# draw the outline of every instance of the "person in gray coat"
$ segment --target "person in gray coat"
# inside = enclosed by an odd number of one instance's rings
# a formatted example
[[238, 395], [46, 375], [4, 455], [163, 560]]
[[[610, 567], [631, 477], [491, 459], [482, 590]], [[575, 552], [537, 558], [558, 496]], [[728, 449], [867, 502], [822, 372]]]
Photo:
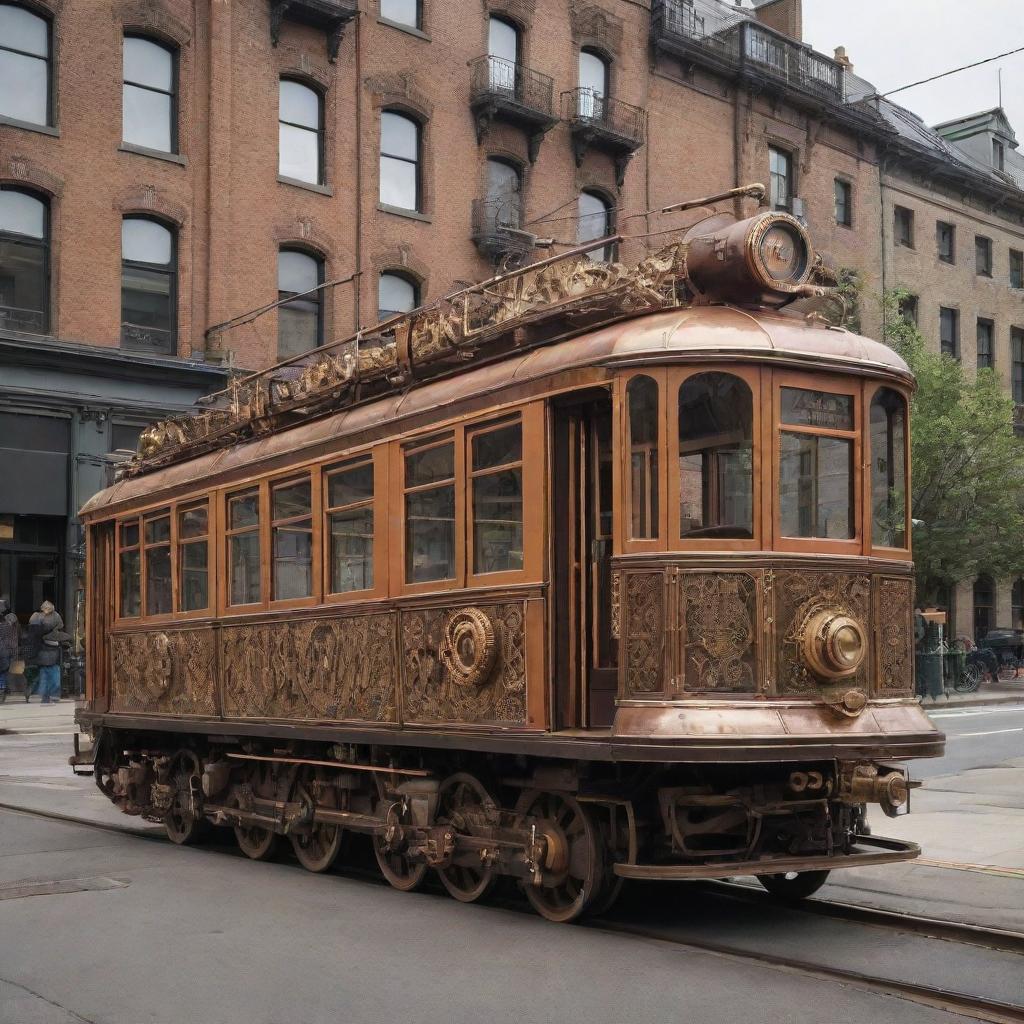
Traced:
[[19, 624], [6, 599], [0, 597], [0, 702], [6, 701], [7, 693], [7, 680], [8, 672], [13, 662], [17, 658], [19, 646]]
[[40, 610], [32, 614], [29, 623], [29, 629], [38, 634], [40, 642], [36, 659], [39, 670], [38, 691], [42, 698], [41, 704], [58, 703], [61, 691], [60, 662], [60, 634], [64, 626], [61, 616], [57, 613], [53, 604], [48, 600], [41, 603]]

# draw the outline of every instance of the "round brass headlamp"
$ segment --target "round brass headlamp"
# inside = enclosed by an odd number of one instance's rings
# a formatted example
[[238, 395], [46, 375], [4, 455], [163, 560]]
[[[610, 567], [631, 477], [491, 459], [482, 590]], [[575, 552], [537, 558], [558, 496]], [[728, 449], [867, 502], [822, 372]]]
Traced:
[[803, 637], [803, 653], [808, 666], [818, 675], [830, 678], [844, 678], [855, 674], [866, 656], [867, 646], [864, 630], [857, 620], [845, 614], [830, 610], [823, 610], [814, 614], [806, 624]]

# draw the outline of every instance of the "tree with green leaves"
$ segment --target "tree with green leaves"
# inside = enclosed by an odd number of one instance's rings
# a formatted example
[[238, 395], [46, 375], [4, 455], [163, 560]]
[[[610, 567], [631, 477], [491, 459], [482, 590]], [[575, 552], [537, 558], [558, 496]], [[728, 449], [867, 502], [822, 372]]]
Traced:
[[986, 572], [997, 578], [1024, 573], [1024, 441], [1015, 435], [1013, 423], [1014, 404], [993, 369], [981, 369], [969, 375], [958, 360], [928, 349], [918, 327], [903, 316], [900, 304], [909, 294], [895, 289], [882, 299], [885, 341], [905, 359], [918, 380], [911, 408], [911, 430], [913, 542], [919, 604], [934, 603], [941, 587]]

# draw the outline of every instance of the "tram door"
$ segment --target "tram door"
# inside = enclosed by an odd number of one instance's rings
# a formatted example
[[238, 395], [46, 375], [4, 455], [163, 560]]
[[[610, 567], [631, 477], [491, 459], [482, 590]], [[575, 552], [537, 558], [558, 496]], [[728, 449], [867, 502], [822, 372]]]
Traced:
[[612, 407], [609, 392], [601, 390], [554, 405], [553, 514], [554, 615], [556, 728], [608, 728], [612, 722], [617, 681], [617, 644], [610, 631], [611, 601], [610, 563], [612, 548]]

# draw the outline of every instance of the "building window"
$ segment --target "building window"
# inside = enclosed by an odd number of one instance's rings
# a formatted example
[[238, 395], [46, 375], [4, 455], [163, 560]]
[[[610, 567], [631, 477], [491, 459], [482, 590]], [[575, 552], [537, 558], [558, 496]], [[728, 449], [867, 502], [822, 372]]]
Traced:
[[792, 174], [792, 154], [784, 150], [774, 147], [769, 147], [770, 175], [770, 200], [772, 208], [779, 211], [790, 211], [792, 206], [793, 187]]
[[119, 548], [119, 617], [124, 618], [133, 618], [141, 615], [141, 536], [138, 518], [119, 524], [118, 544]]
[[393, 111], [384, 111], [381, 115], [381, 135], [379, 199], [382, 204], [406, 210], [419, 211], [421, 199], [420, 162], [420, 125], [410, 117]]
[[610, 93], [610, 64], [604, 56], [592, 49], [581, 49], [578, 59], [578, 98], [577, 115], [582, 118], [597, 120], [606, 120], [607, 114], [605, 102]]
[[171, 518], [169, 512], [165, 510], [159, 513], [144, 517], [143, 522], [145, 589], [145, 615], [150, 616], [171, 613], [172, 606]]
[[936, 225], [937, 251], [938, 260], [951, 264], [955, 263], [955, 226], [950, 223], [938, 221]]
[[956, 359], [960, 359], [959, 328], [959, 310], [951, 308], [940, 307], [940, 353]]
[[411, 312], [419, 305], [418, 285], [406, 275], [391, 271], [382, 272], [378, 281], [378, 317], [380, 322], [398, 314]]
[[6, 186], [0, 186], [0, 328], [21, 332], [46, 334], [49, 327], [49, 204], [34, 194]]
[[522, 93], [522, 83], [519, 68], [520, 33], [518, 27], [508, 20], [490, 15], [488, 19], [488, 53], [489, 83], [491, 91], [503, 94], [513, 100]]
[[50, 25], [47, 20], [19, 5], [0, 2], [0, 116], [32, 124], [47, 126], [51, 123]]
[[228, 600], [229, 605], [248, 605], [261, 603], [260, 514], [260, 495], [258, 487], [228, 496], [227, 503]]
[[977, 365], [978, 369], [987, 368], [993, 368], [993, 350], [994, 324], [992, 320], [983, 318], [978, 318], [977, 323], [976, 335], [977, 339]]
[[919, 321], [919, 310], [918, 297], [915, 295], [905, 295], [899, 299], [899, 312], [902, 319], [908, 324], [917, 325]]
[[834, 184], [835, 208], [835, 217], [837, 225], [848, 227], [852, 226], [852, 185], [848, 182], [841, 179], [835, 179]]
[[177, 511], [178, 521], [177, 537], [178, 547], [179, 599], [179, 610], [183, 612], [206, 610], [209, 606], [209, 504], [205, 500], [200, 503], [181, 508]]
[[[582, 191], [578, 200], [577, 243], [581, 245], [610, 236], [613, 231], [613, 223], [612, 204], [601, 194], [590, 191]], [[614, 257], [613, 246], [606, 246], [592, 250], [587, 254], [590, 259], [596, 261], [611, 261]]]
[[279, 81], [279, 175], [314, 184], [323, 184], [323, 103], [321, 95], [313, 89], [301, 83], [286, 78]]
[[380, 18], [398, 24], [418, 29], [422, 29], [421, 6], [419, 0], [380, 0]]
[[323, 261], [303, 251], [282, 248], [278, 256], [278, 300], [285, 300], [301, 294], [278, 308], [278, 359], [287, 359], [308, 351], [322, 344], [322, 291], [317, 288], [324, 280]]
[[167, 354], [176, 354], [176, 258], [174, 233], [166, 226], [149, 218], [125, 217], [122, 224], [122, 347], [130, 350]]
[[158, 151], [172, 153], [177, 151], [176, 112], [176, 56], [172, 50], [152, 40], [136, 36], [125, 36], [123, 42], [123, 122], [122, 137], [124, 142]]
[[521, 223], [522, 207], [522, 181], [519, 169], [509, 161], [489, 157], [486, 162], [487, 180], [487, 194], [486, 199], [490, 222], [497, 231], [505, 228], [519, 229]]
[[1009, 277], [1010, 287], [1016, 289], [1024, 289], [1024, 252], [1011, 249], [1009, 252]]
[[658, 385], [652, 377], [639, 374], [630, 380], [627, 389], [628, 421], [630, 452], [630, 538], [635, 539], [649, 539], [657, 537], [659, 532], [659, 464], [658, 459], [659, 437], [659, 406]]
[[992, 240], [983, 236], [976, 236], [976, 273], [981, 276], [991, 277], [993, 269]]
[[973, 589], [975, 641], [979, 641], [994, 627], [995, 595], [995, 586], [991, 577], [987, 575], [982, 575], [976, 578]]
[[680, 537], [694, 539], [712, 538], [749, 539], [753, 537], [753, 397], [749, 385], [739, 377], [724, 373], [702, 373], [688, 378], [679, 388], [678, 403]]
[[993, 166], [996, 170], [1001, 172], [1005, 170], [1005, 149], [1003, 143], [993, 138], [992, 143], [992, 158]]
[[330, 551], [329, 555], [330, 593], [336, 594], [373, 589], [374, 583], [374, 467], [371, 458], [329, 470], [326, 477], [327, 511]]
[[899, 206], [894, 206], [894, 232], [896, 245], [914, 248], [914, 214], [912, 210]]
[[522, 428], [519, 421], [486, 428], [470, 434], [473, 565], [473, 574], [517, 571], [523, 568]]
[[406, 450], [404, 459], [405, 549], [405, 579], [410, 584], [454, 579], [456, 572], [455, 523], [455, 446], [450, 434], [446, 439], [419, 444]]
[[1012, 327], [1010, 333], [1011, 345], [1012, 379], [1011, 383], [1014, 402], [1019, 405], [1024, 405], [1024, 328]]
[[906, 548], [906, 408], [904, 399], [895, 390], [883, 388], [878, 390], [871, 403], [870, 418], [871, 497], [872, 505], [872, 544], [879, 547]]
[[308, 476], [303, 479], [295, 480], [273, 486], [270, 492], [272, 544], [272, 600], [293, 600], [313, 596], [313, 563], [312, 500], [311, 482]]

